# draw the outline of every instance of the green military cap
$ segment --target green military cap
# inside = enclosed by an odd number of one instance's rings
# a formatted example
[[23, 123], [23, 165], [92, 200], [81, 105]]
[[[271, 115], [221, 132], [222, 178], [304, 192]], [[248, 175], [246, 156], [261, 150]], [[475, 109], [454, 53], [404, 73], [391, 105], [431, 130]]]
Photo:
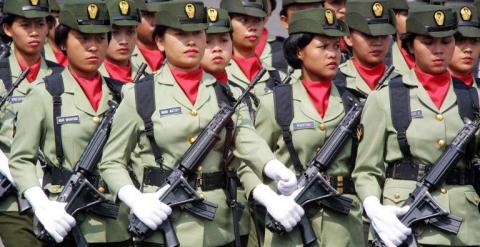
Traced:
[[390, 35], [395, 33], [396, 31], [390, 20], [388, 0], [351, 0], [346, 3], [346, 8], [347, 10], [345, 20], [350, 29], [354, 29], [362, 33], [373, 36]]
[[207, 8], [206, 12], [207, 16], [208, 24], [207, 34], [224, 33], [231, 32], [230, 18], [227, 11], [223, 9], [219, 8]]
[[48, 0], [4, 0], [3, 11], [4, 14], [11, 14], [28, 18], [41, 18], [50, 15], [49, 11], [49, 7]]
[[409, 6], [407, 2], [407, 0], [390, 0], [388, 4], [390, 8], [390, 9], [395, 10], [403, 10], [407, 11], [409, 10]]
[[202, 2], [173, 1], [170, 2], [162, 3], [160, 10], [156, 13], [155, 18], [155, 24], [160, 26], [164, 26], [181, 30], [189, 32], [194, 31], [206, 30], [208, 26], [206, 17], [206, 13], [204, 5]]
[[222, 8], [228, 11], [228, 13], [232, 14], [240, 14], [249, 16], [260, 17], [264, 17], [267, 15], [265, 10], [264, 1], [262, 0], [222, 0], [220, 4], [220, 8]]
[[48, 0], [49, 8], [50, 8], [50, 12], [60, 12], [61, 7], [57, 0]]
[[79, 31], [83, 33], [105, 33], [111, 31], [110, 19], [108, 11], [106, 6], [104, 2], [100, 0], [91, 0], [87, 1], [83, 0], [69, 0], [64, 3], [61, 10], [59, 20], [60, 24], [62, 24]]
[[408, 0], [409, 9], [413, 9], [419, 6], [424, 5], [430, 4], [433, 5], [444, 5], [446, 1], [447, 0]]
[[446, 7], [438, 5], [422, 5], [410, 10], [406, 23], [406, 31], [409, 33], [434, 37], [440, 38], [450, 36], [457, 32], [457, 17], [451, 8]]
[[461, 36], [469, 38], [479, 38], [480, 36], [479, 18], [478, 11], [472, 3], [464, 2], [466, 1], [460, 2], [453, 1], [455, 2], [446, 2], [446, 6], [450, 7], [454, 10], [457, 15], [458, 23], [458, 32]]
[[289, 34], [302, 33], [310, 33], [317, 34], [334, 37], [338, 37], [348, 35], [349, 30], [346, 24], [342, 21], [337, 19], [334, 11], [330, 9], [325, 9], [320, 7], [318, 8], [314, 8], [296, 11], [293, 13], [289, 23]]
[[123, 26], [134, 26], [138, 24], [140, 20], [139, 10], [136, 4], [133, 0], [107, 0], [106, 3], [110, 17], [111, 23], [112, 25]]
[[171, 1], [172, 0], [138, 0], [136, 1], [141, 3], [138, 5], [140, 10], [144, 11], [153, 12], [158, 12], [163, 3]]
[[326, 1], [324, 0], [283, 0], [282, 3], [282, 8], [284, 8], [290, 5], [300, 3], [298, 4], [307, 3], [322, 3]]

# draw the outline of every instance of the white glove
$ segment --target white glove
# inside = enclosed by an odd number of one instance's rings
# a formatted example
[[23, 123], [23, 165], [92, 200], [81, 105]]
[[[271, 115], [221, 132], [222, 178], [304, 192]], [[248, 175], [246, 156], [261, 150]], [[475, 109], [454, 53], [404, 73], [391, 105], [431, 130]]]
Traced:
[[297, 189], [297, 180], [295, 174], [290, 170], [282, 163], [276, 159], [268, 161], [264, 168], [264, 174], [268, 177], [276, 181], [277, 183], [277, 188], [280, 193], [284, 195], [289, 195]]
[[75, 219], [65, 211], [66, 203], [62, 203], [55, 201], [49, 200], [46, 195], [40, 187], [36, 186], [26, 190], [24, 193], [25, 197], [31, 205], [34, 211], [35, 215], [38, 219], [45, 229], [50, 235], [57, 243], [61, 243], [70, 230], [76, 225]]
[[118, 196], [127, 206], [129, 206], [134, 214], [145, 224], [152, 230], [156, 230], [162, 223], [171, 214], [172, 210], [169, 206], [159, 201], [159, 199], [168, 189], [171, 185], [167, 185], [163, 187], [156, 192], [152, 193], [142, 193], [132, 185], [127, 185], [119, 189]]
[[12, 185], [16, 187], [16, 185], [10, 172], [9, 166], [8, 159], [2, 151], [0, 151], [0, 173], [2, 173], [12, 184]]
[[402, 224], [398, 218], [398, 216], [402, 216], [404, 214], [409, 210], [409, 205], [401, 208], [394, 206], [385, 206], [381, 205], [378, 198], [374, 196], [370, 196], [364, 199], [363, 205], [366, 212], [371, 221], [373, 227], [376, 232], [383, 241], [387, 247], [391, 247], [398, 246], [412, 233], [411, 229]]
[[267, 186], [263, 184], [259, 184], [253, 191], [253, 198], [258, 202], [265, 206], [268, 212], [273, 218], [279, 222], [284, 226], [286, 231], [289, 232], [297, 225], [301, 218], [304, 214], [304, 209], [294, 202], [294, 197], [291, 197], [277, 194]]

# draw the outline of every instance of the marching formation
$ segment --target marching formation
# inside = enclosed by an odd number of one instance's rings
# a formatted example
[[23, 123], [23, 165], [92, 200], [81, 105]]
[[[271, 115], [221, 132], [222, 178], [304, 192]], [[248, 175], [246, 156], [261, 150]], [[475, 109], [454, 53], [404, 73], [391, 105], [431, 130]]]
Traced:
[[[5, 247], [68, 246], [91, 247], [176, 246], [324, 246], [328, 247], [397, 246], [480, 246], [480, 110], [478, 68], [480, 52], [480, 1], [466, 0], [221, 0], [219, 8], [206, 6], [202, 1], [164, 0], [3, 0], [0, 35], [0, 236]], [[289, 32], [286, 38], [271, 35], [265, 25], [275, 8], [280, 8], [280, 23]]]

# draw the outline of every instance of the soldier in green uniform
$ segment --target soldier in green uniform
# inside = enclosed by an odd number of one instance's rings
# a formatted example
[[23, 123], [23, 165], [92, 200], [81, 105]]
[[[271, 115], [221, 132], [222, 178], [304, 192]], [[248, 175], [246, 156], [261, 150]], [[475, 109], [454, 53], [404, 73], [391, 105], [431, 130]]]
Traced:
[[345, 19], [346, 9], [346, 5], [347, 1], [345, 0], [325, 0], [323, 5], [325, 9], [330, 9], [334, 10], [337, 18], [341, 20], [343, 20]]
[[[408, 229], [396, 218], [407, 212], [407, 208], [401, 208], [425, 172], [433, 164], [464, 125], [464, 117], [473, 118], [475, 110], [474, 105], [478, 106], [478, 91], [452, 79], [447, 69], [455, 49], [454, 35], [457, 31], [457, 15], [449, 8], [437, 5], [424, 5], [410, 9], [406, 24], [406, 33], [402, 43], [415, 56], [415, 67], [401, 77], [396, 77], [388, 82], [388, 86], [371, 93], [367, 99], [361, 121], [364, 131], [363, 138], [360, 142], [353, 176], [357, 193], [362, 200], [366, 214], [370, 219], [373, 227], [387, 246], [398, 246], [414, 231], [418, 243], [423, 246], [479, 246], [480, 238], [477, 230], [480, 226], [480, 214], [478, 208], [480, 199], [472, 185], [478, 177], [473, 179], [471, 164], [473, 157], [478, 154], [478, 150], [469, 149], [465, 156], [447, 176], [444, 184], [433, 190], [431, 194], [443, 210], [463, 219], [458, 235], [443, 232], [431, 225], [420, 224], [416, 229]], [[471, 93], [462, 97], [456, 97], [462, 87]], [[472, 104], [466, 102], [477, 102]]]
[[[30, 72], [14, 91], [12, 95], [0, 111], [0, 149], [9, 158], [16, 126], [15, 125], [17, 114], [21, 111], [24, 99], [38, 79], [51, 74], [53, 70], [59, 70], [60, 66], [41, 57], [42, 50], [48, 31], [47, 18], [49, 14], [49, 6], [47, 2], [6, 0], [4, 3], [2, 24], [4, 39], [11, 41], [7, 56], [0, 59], [0, 80], [0, 92], [2, 96], [13, 87], [14, 83], [23, 70], [28, 68]], [[31, 213], [24, 215], [19, 214], [19, 209], [16, 196], [12, 195], [2, 199], [0, 203], [0, 235], [4, 244], [8, 246], [40, 246], [41, 244], [36, 238], [33, 232], [33, 217]], [[2, 167], [1, 172], [12, 180], [7, 166]], [[30, 112], [35, 108], [31, 108], [26, 111]], [[34, 166], [33, 175], [37, 172]]]
[[457, 16], [459, 23], [458, 31], [455, 35], [455, 51], [453, 55], [452, 60], [449, 66], [449, 70], [453, 77], [462, 81], [471, 86], [478, 86], [479, 82], [475, 82], [476, 74], [475, 74], [479, 59], [480, 53], [480, 29], [478, 23], [478, 12], [474, 5], [468, 1], [463, 2], [458, 2], [446, 3], [446, 6], [452, 7], [457, 14]]
[[312, 8], [321, 7], [324, 1], [322, 0], [282, 0], [282, 8], [280, 12], [280, 18], [281, 24], [284, 28], [288, 30], [291, 16], [295, 11], [299, 10]]
[[395, 29], [390, 23], [388, 4], [387, 0], [378, 1], [370, 0], [352, 0], [347, 3], [346, 24], [349, 26], [350, 32], [344, 39], [349, 48], [352, 52], [353, 57], [339, 67], [340, 73], [335, 81], [337, 85], [345, 87], [355, 92], [360, 98], [365, 99], [371, 91], [375, 90], [378, 84], [379, 79], [383, 76], [387, 68], [387, 66], [384, 61], [386, 55], [390, 44], [390, 35], [395, 34]]
[[[285, 54], [290, 66], [301, 71], [300, 76], [291, 79], [291, 88], [293, 97], [288, 104], [292, 104], [294, 116], [288, 130], [291, 136], [291, 141], [284, 137], [285, 129], [276, 121], [283, 112], [277, 108], [281, 97], [271, 93], [261, 97], [255, 125], [258, 133], [263, 137], [274, 151], [275, 155], [299, 176], [305, 170], [306, 166], [318, 149], [322, 146], [348, 110], [344, 108], [343, 102], [347, 100], [344, 88], [337, 87], [333, 83], [340, 59], [339, 38], [348, 34], [348, 28], [344, 22], [336, 18], [334, 10], [319, 8], [296, 11], [291, 17], [289, 27], [289, 36], [285, 43]], [[317, 241], [311, 246], [362, 246], [365, 241], [363, 235], [362, 212], [361, 204], [354, 192], [354, 186], [350, 176], [353, 165], [349, 163], [352, 149], [350, 141], [338, 156], [324, 175], [334, 187], [344, 195], [355, 200], [349, 215], [345, 216], [316, 205], [305, 209], [317, 237]], [[266, 231], [265, 246], [303, 246], [301, 233], [297, 228], [292, 232], [282, 236]], [[339, 185], [338, 181], [343, 181], [343, 185]], [[289, 146], [293, 144], [293, 151]]]
[[137, 33], [136, 28], [139, 23], [140, 17], [140, 12], [134, 0], [108, 0], [106, 2], [110, 17], [112, 26], [111, 37], [107, 51], [105, 61], [99, 70], [102, 75], [127, 83], [132, 82], [132, 80], [135, 76], [138, 69], [137, 65], [132, 63], [130, 60], [136, 44], [137, 38]]
[[67, 63], [67, 58], [63, 52], [59, 49], [55, 43], [55, 29], [59, 24], [58, 20], [60, 11], [60, 4], [55, 0], [48, 0], [49, 4], [51, 16], [47, 19], [49, 26], [49, 30], [48, 39], [44, 47], [43, 55], [46, 60], [53, 61], [66, 67]]
[[[221, 164], [226, 142], [226, 130], [222, 131], [214, 148], [191, 175], [190, 179], [201, 179], [202, 183], [196, 183], [196, 190], [206, 200], [218, 205], [213, 221], [202, 219], [178, 208], [171, 208], [158, 200], [168, 186], [160, 187], [163, 183], [159, 176], [175, 165], [212, 118], [219, 110], [220, 96], [215, 88], [220, 86], [212, 76], [202, 71], [200, 65], [206, 44], [205, 28], [207, 30], [206, 13], [202, 2], [173, 1], [166, 3], [162, 3], [155, 19], [156, 25], [154, 33], [155, 40], [161, 51], [165, 53], [167, 63], [152, 77], [147, 77], [142, 82], [128, 86], [124, 91], [124, 99], [120, 105], [112, 125], [112, 130], [99, 167], [102, 175], [112, 191], [129, 206], [132, 212], [151, 229], [155, 229], [170, 215], [177, 236], [182, 246], [231, 246], [234, 240], [232, 216], [224, 191], [226, 175]], [[243, 104], [233, 118], [232, 144], [233, 154], [247, 163], [238, 169], [238, 177], [242, 187], [238, 191], [238, 201], [245, 205], [246, 199], [251, 196], [265, 206], [269, 212], [290, 230], [303, 214], [303, 210], [290, 198], [278, 195], [267, 186], [262, 184], [259, 177], [262, 173], [278, 182], [278, 189], [291, 191], [296, 188], [296, 176], [275, 158], [265, 143], [256, 133], [249, 117], [247, 109]], [[143, 193], [135, 188], [127, 168], [132, 150], [138, 147], [139, 160], [132, 164], [134, 173], [142, 184]], [[164, 240], [161, 232], [157, 232], [147, 238], [139, 246], [163, 246]], [[244, 214], [240, 221], [241, 227], [240, 235], [245, 237], [248, 233], [249, 214]], [[153, 113], [150, 118], [140, 116], [148, 107]], [[141, 100], [153, 96], [154, 102]]]
[[[68, 56], [69, 66], [62, 73], [49, 76], [40, 81], [33, 87], [22, 105], [26, 109], [34, 109], [34, 111], [19, 111], [16, 132], [12, 145], [10, 168], [20, 194], [24, 195], [31, 205], [37, 219], [60, 246], [74, 246], [73, 239], [65, 238], [72, 226], [78, 223], [81, 231], [90, 246], [130, 246], [130, 237], [127, 231], [127, 207], [121, 206], [118, 219], [109, 219], [90, 213], [81, 213], [76, 223], [74, 218], [65, 211], [65, 203], [58, 203], [56, 199], [88, 143], [100, 121], [109, 108], [108, 101], [119, 98], [120, 91], [116, 85], [122, 85], [105, 79], [99, 74], [98, 69], [104, 59], [108, 44], [108, 33], [111, 29], [108, 11], [104, 3], [99, 1], [70, 0], [63, 5], [60, 15], [60, 24], [56, 31], [57, 44]], [[38, 183], [40, 178], [35, 172], [35, 167], [39, 154], [39, 150], [43, 151], [47, 163], [44, 171], [43, 184]], [[98, 175], [92, 174], [91, 181], [107, 198], [111, 198]], [[61, 102], [53, 101], [54, 91], [55, 87]]]

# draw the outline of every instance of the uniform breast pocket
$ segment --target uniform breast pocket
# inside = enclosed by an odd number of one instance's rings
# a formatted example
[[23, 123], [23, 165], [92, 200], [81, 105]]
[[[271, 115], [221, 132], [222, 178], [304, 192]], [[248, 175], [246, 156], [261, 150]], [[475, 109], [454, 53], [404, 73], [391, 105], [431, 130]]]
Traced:
[[397, 180], [387, 179], [384, 189], [383, 194], [383, 204], [387, 205], [391, 205], [402, 206], [409, 197], [410, 193], [415, 189], [415, 181]]
[[470, 192], [465, 192], [465, 196], [467, 201], [480, 210], [479, 206], [480, 202], [480, 198], [478, 194], [476, 192], [472, 191]]

